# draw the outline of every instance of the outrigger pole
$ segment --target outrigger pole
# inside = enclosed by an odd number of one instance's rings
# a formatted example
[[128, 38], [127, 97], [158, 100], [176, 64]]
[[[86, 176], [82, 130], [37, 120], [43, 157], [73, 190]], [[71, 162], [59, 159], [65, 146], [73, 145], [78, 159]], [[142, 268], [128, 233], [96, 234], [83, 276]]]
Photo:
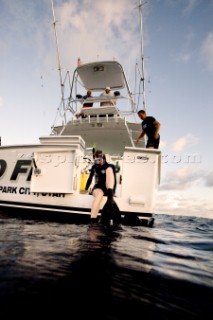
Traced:
[[65, 107], [64, 90], [64, 85], [62, 79], [62, 72], [60, 58], [58, 42], [57, 36], [56, 25], [57, 22], [55, 18], [54, 7], [53, 0], [51, 0], [52, 9], [53, 21], [54, 32], [55, 36], [56, 48], [57, 53], [58, 67], [60, 83], [61, 92], [62, 100], [63, 114], [64, 112], [63, 116], [65, 124], [66, 124], [66, 118]]
[[145, 88], [145, 80], [144, 63], [144, 54], [143, 37], [143, 29], [142, 12], [142, 0], [140, 0], [139, 4], [140, 18], [140, 25], [141, 41], [141, 59], [142, 67], [141, 65], [142, 74], [141, 78], [142, 84], [143, 94], [143, 108], [146, 112], [146, 105]]

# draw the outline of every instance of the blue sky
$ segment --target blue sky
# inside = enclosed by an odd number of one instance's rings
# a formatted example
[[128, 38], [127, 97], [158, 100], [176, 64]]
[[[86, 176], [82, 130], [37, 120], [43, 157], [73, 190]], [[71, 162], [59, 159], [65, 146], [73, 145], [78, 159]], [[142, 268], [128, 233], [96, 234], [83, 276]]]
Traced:
[[[162, 165], [161, 183], [156, 195], [155, 212], [208, 217], [213, 218], [213, 172], [212, 163], [213, 153], [212, 148], [213, 132], [212, 128], [213, 104], [213, 0], [146, 0], [143, 6], [143, 23], [147, 113], [156, 117], [161, 124], [161, 135]], [[40, 136], [49, 134], [60, 102], [60, 89], [50, 0], [0, 0], [0, 108], [1, 112], [0, 123], [0, 134], [3, 145], [37, 143]], [[64, 76], [67, 71], [72, 75], [79, 56], [83, 62], [116, 58], [123, 65], [130, 83], [130, 87], [133, 89], [134, 70], [136, 61], [140, 62], [140, 44], [138, 0], [54, 0], [61, 61]]]

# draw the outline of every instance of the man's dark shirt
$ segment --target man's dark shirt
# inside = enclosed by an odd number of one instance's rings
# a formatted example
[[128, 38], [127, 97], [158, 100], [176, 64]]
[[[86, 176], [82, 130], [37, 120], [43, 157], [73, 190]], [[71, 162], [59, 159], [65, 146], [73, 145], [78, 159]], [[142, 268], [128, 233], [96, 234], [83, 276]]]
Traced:
[[[83, 108], [90, 107], [94, 106], [93, 105], [93, 103], [91, 102], [86, 102], [83, 104]], [[82, 97], [86, 100], [88, 98], [92, 98], [92, 96], [90, 96], [86, 95]]]
[[143, 121], [141, 125], [142, 125], [143, 130], [144, 130], [148, 137], [149, 138], [153, 138], [156, 131], [156, 126], [154, 125], [154, 121], [156, 120], [155, 118], [151, 116], [147, 116]]

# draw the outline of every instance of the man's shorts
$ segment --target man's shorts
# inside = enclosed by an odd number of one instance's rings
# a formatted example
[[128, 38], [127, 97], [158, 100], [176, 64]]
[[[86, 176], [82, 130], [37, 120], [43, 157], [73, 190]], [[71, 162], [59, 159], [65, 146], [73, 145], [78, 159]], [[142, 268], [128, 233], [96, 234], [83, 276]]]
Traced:
[[151, 147], [155, 149], [158, 149], [160, 141], [160, 134], [158, 139], [156, 139], [153, 137], [154, 138], [149, 138], [147, 142], [146, 148], [150, 148]]

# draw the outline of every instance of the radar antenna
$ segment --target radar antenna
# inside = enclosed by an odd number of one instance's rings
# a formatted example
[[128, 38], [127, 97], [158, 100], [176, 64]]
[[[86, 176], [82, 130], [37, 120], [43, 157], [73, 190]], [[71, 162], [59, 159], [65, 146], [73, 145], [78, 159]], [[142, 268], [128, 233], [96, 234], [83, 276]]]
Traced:
[[56, 45], [57, 56], [58, 66], [59, 75], [60, 83], [61, 92], [62, 100], [63, 116], [65, 124], [66, 124], [65, 104], [64, 91], [64, 84], [62, 80], [62, 70], [61, 66], [59, 50], [57, 34], [56, 26], [57, 20], [56, 22], [55, 16], [53, 0], [51, 0], [52, 9], [53, 23], [54, 32]]
[[143, 35], [143, 24], [142, 13], [142, 9], [143, 5], [148, 2], [146, 2], [142, 4], [142, 0], [140, 0], [139, 3], [140, 21], [140, 25], [141, 43], [141, 70], [142, 74], [141, 75], [142, 87], [143, 93], [142, 91], [143, 97], [143, 108], [146, 112], [146, 103], [145, 86], [145, 79], [144, 62], [144, 52]]

